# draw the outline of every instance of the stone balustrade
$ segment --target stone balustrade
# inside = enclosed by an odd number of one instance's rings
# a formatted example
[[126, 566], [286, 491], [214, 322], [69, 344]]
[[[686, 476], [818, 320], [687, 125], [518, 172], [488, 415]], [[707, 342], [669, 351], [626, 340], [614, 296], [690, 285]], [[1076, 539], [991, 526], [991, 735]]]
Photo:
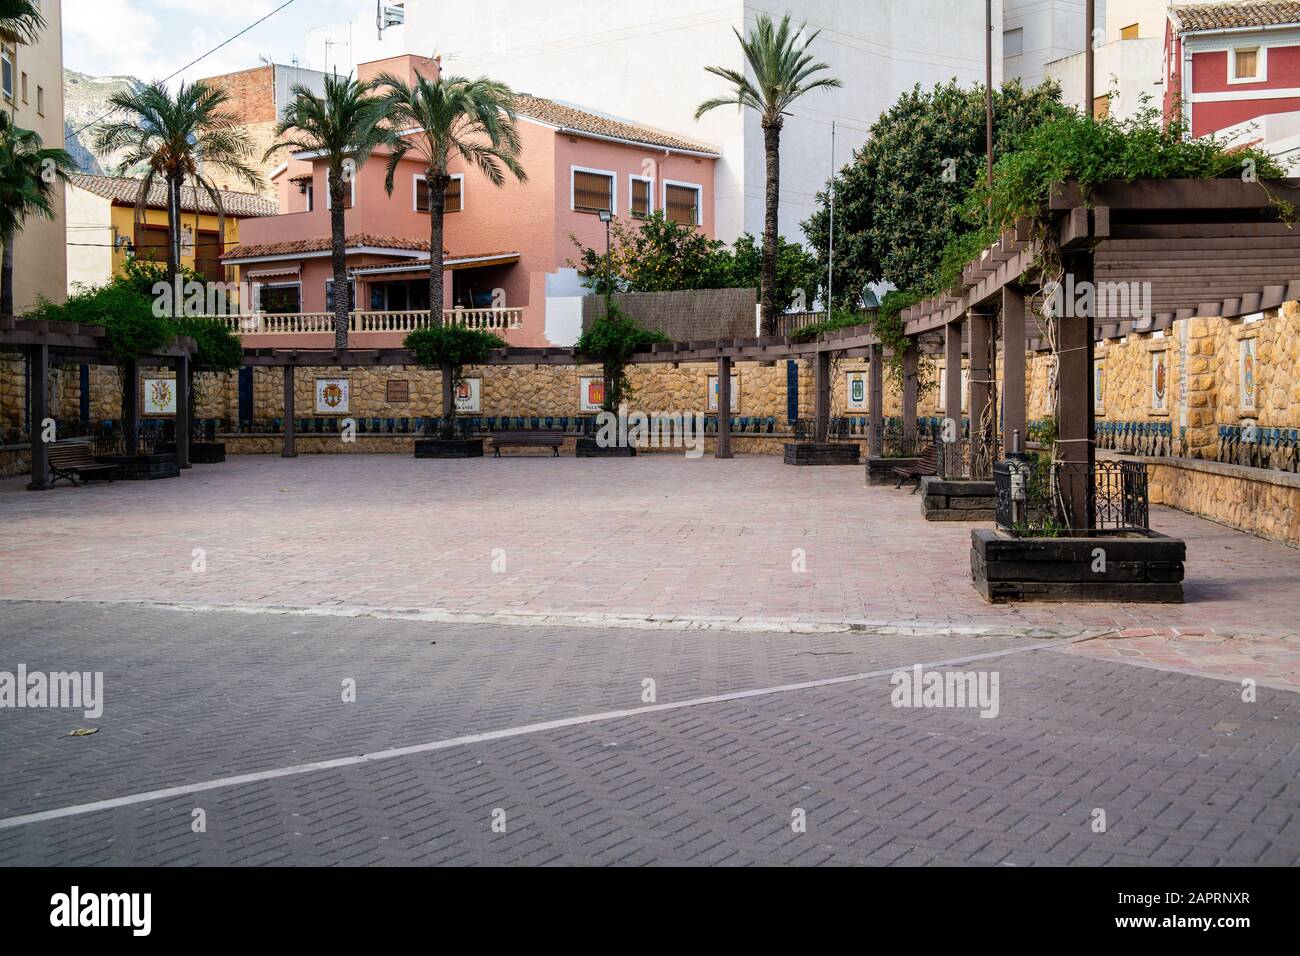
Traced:
[[[245, 315], [222, 315], [214, 317], [242, 336], [266, 334], [327, 333], [333, 332], [334, 315], [328, 312], [308, 313], [256, 313]], [[430, 310], [368, 310], [350, 312], [349, 332], [384, 332], [403, 333], [430, 326]], [[519, 308], [455, 308], [442, 311], [444, 323], [491, 331], [502, 331], [522, 328], [523, 310]]]

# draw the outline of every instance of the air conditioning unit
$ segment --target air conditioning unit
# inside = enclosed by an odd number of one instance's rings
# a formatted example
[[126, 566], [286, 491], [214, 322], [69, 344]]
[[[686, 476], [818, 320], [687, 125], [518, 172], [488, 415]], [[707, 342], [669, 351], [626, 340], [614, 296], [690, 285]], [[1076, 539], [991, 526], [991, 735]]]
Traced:
[[380, 0], [378, 5], [377, 18], [378, 25], [381, 31], [390, 27], [403, 25], [405, 21], [405, 11], [403, 5], [386, 5]]

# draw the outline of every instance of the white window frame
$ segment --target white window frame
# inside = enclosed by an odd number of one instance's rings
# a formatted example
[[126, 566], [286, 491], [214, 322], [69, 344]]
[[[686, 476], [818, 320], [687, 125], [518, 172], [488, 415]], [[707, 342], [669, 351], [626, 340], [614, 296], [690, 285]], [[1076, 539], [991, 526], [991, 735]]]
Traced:
[[703, 184], [664, 179], [661, 197], [661, 208], [667, 216], [667, 187], [672, 186], [694, 189], [697, 193], [696, 212], [697, 221], [693, 225], [702, 227], [703, 221]]
[[617, 195], [617, 186], [618, 176], [615, 171], [610, 170], [571, 165], [570, 178], [570, 211], [593, 216], [597, 213], [584, 210], [577, 210], [575, 205], [576, 193], [575, 183], [576, 179], [575, 172], [582, 172], [607, 176], [610, 180], [611, 196], [611, 205], [610, 209], [611, 215], [617, 215], [618, 202]]
[[648, 207], [643, 217], [647, 218], [655, 213], [654, 201], [655, 185], [655, 178], [636, 174], [628, 174], [628, 193], [627, 200], [628, 204], [627, 209], [629, 217], [641, 218], [634, 213], [632, 207], [634, 192], [633, 183], [640, 181], [648, 184], [647, 195], [647, 201]]
[[[415, 173], [412, 177], [412, 210], [422, 215], [428, 215], [430, 210], [418, 210], [418, 191], [417, 182], [422, 180], [427, 182], [427, 174]], [[460, 180], [460, 194], [461, 204], [459, 209], [451, 212], [462, 212], [465, 208], [465, 177], [463, 173], [449, 174], [449, 178], [453, 180]]]
[[314, 177], [307, 182], [307, 188], [303, 191], [306, 201], [306, 212], [314, 212]]
[[[356, 208], [356, 183], [359, 170], [353, 173], [351, 178], [348, 182], [350, 186], [350, 205], [346, 208]], [[325, 194], [327, 211], [332, 208], [329, 184], [329, 173], [327, 169], [325, 174], [326, 190]]]
[[[1228, 47], [1227, 80], [1228, 84], [1253, 84], [1267, 82], [1267, 47], [1261, 43], [1233, 45]], [[1253, 49], [1257, 55], [1257, 74], [1249, 77], [1237, 77], [1236, 72], [1236, 56], [1239, 51], [1248, 51]]]
[[3, 77], [3, 65], [7, 64], [8, 68], [9, 84], [7, 89], [0, 89], [0, 94], [6, 102], [14, 103], [17, 70], [14, 55], [6, 44], [0, 42], [0, 77]]

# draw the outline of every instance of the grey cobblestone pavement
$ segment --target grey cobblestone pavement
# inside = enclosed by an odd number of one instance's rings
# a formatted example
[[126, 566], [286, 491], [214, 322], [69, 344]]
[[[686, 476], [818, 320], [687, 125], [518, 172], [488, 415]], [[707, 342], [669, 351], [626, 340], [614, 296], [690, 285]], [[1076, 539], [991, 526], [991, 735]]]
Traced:
[[[0, 602], [0, 669], [104, 671], [106, 711], [98, 721], [69, 710], [0, 710], [0, 864], [845, 864], [1294, 864], [1300, 861], [1300, 726], [1294, 693], [1261, 688], [1257, 703], [1242, 702], [1239, 684], [1061, 653], [1062, 643], [1013, 636], [747, 633], [566, 629], [174, 610], [93, 604]], [[654, 679], [660, 704], [1001, 651], [1013, 652], [959, 668], [1000, 673], [1000, 714], [987, 720], [971, 709], [894, 709], [886, 676], [571, 725], [14, 826], [2, 819], [151, 790], [642, 705], [642, 680]], [[341, 702], [343, 679], [356, 679], [357, 703]], [[206, 833], [190, 829], [195, 808], [206, 811]], [[806, 813], [807, 833], [791, 831], [796, 809]], [[1106, 833], [1091, 828], [1097, 808], [1106, 812]], [[92, 736], [66, 737], [75, 727], [99, 727]], [[494, 811], [504, 811], [504, 833], [493, 829]]]

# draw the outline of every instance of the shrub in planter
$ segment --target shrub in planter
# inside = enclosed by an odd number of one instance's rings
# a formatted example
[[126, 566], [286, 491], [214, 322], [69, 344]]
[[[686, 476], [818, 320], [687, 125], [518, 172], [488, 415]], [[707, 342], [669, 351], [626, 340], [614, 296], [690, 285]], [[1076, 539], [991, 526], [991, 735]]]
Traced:
[[505, 341], [493, 333], [458, 325], [443, 325], [414, 330], [404, 339], [404, 347], [411, 351], [417, 363], [423, 367], [441, 371], [442, 379], [443, 414], [439, 435], [442, 440], [455, 439], [455, 388], [463, 379], [464, 366], [485, 363], [493, 350], [505, 347]]

